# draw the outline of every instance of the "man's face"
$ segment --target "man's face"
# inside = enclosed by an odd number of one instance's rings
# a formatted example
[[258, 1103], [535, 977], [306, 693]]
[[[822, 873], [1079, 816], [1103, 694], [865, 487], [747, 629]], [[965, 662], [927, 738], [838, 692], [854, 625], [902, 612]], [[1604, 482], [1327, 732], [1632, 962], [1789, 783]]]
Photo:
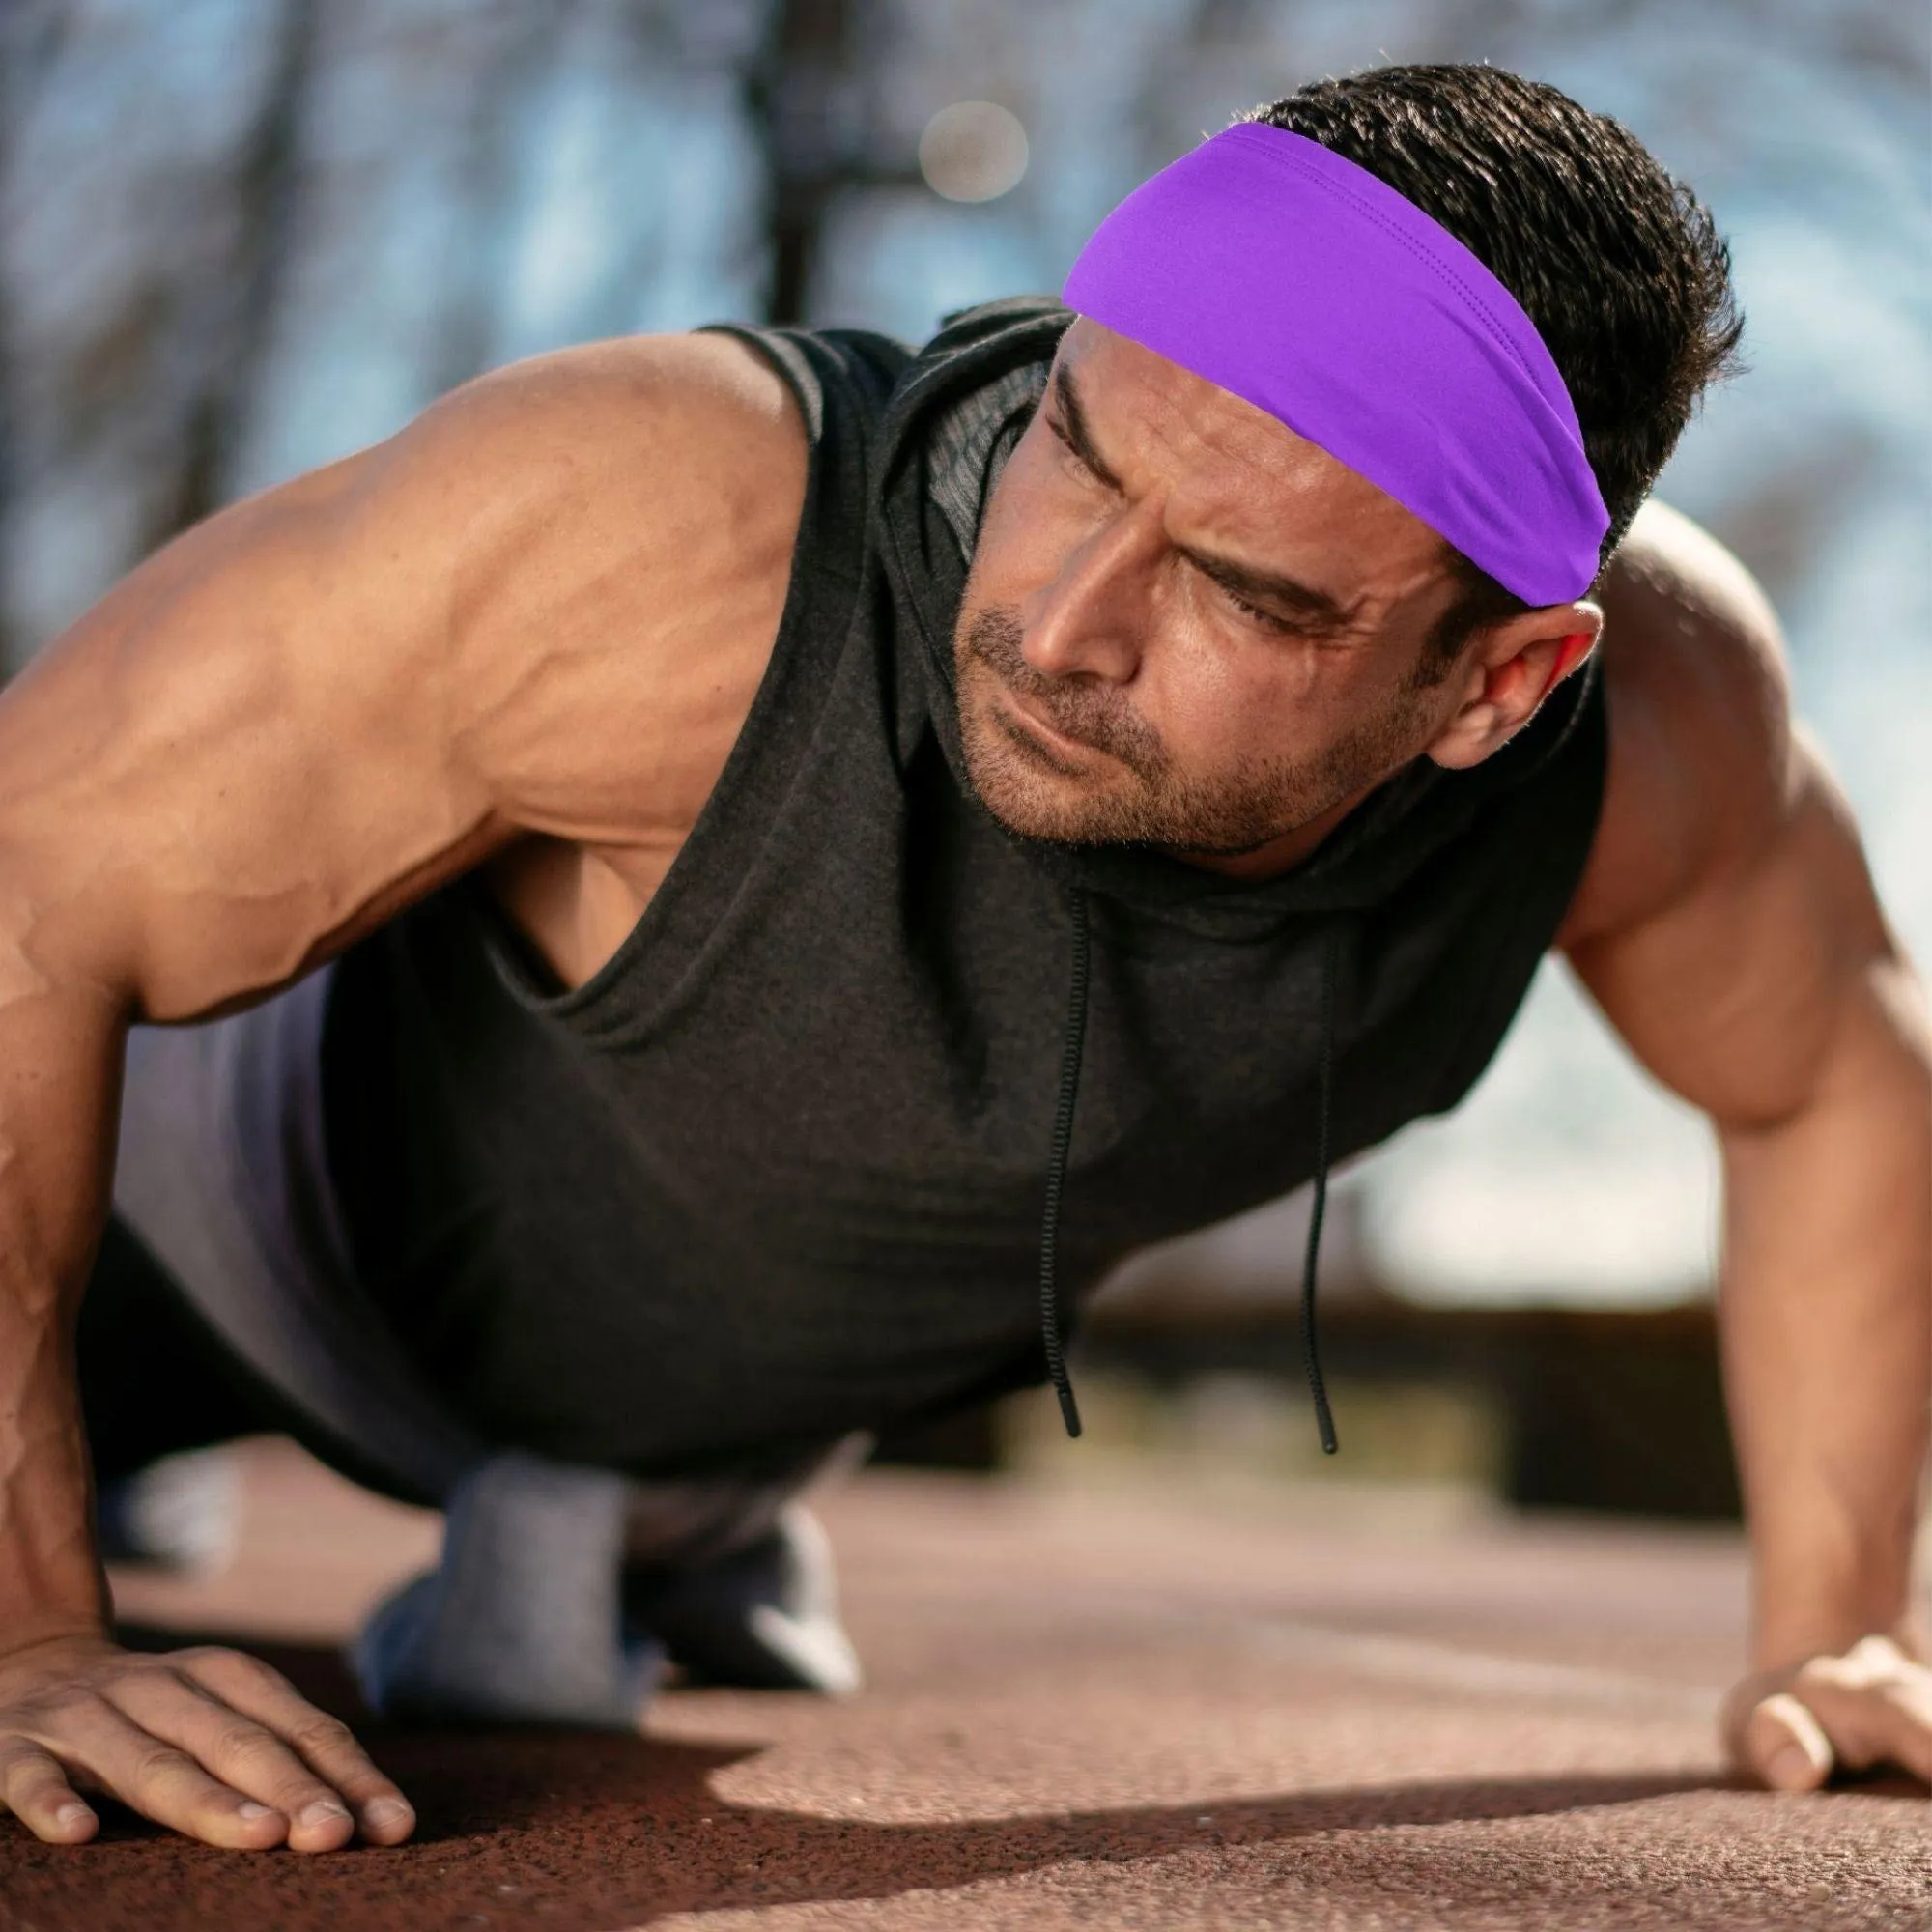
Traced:
[[1435, 532], [1378, 489], [1258, 408], [1082, 317], [1064, 337], [1044, 402], [1015, 448], [988, 506], [954, 635], [960, 713], [970, 776], [988, 809], [1016, 832], [1065, 841], [1150, 844], [1232, 870], [1264, 871], [1293, 863], [1371, 788], [1429, 747], [1463, 696], [1460, 684], [1422, 681], [1425, 635], [1455, 596]]

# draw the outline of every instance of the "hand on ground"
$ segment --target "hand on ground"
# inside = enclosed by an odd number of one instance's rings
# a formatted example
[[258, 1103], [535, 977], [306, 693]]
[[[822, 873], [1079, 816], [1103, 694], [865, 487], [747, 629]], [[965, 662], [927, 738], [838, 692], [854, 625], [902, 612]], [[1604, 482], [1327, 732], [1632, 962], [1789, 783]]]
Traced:
[[1773, 1789], [1800, 1791], [1819, 1788], [1837, 1770], [1893, 1764], [1932, 1784], [1932, 1668], [1889, 1635], [1872, 1634], [1843, 1653], [1820, 1655], [1778, 1670], [1752, 1673], [1735, 1686], [1725, 1699], [1719, 1722], [1732, 1762], [1747, 1775]]
[[342, 1723], [307, 1703], [278, 1671], [244, 1654], [210, 1646], [150, 1656], [128, 1652], [97, 1636], [47, 1640], [0, 1657], [0, 1809], [11, 1809], [43, 1841], [77, 1844], [94, 1837], [99, 1821], [80, 1793], [106, 1792], [157, 1823], [219, 1848], [258, 1850], [284, 1844], [300, 1853], [339, 1849], [359, 1830], [364, 1840], [384, 1845], [400, 1842], [414, 1829], [414, 1812], [395, 1786], [376, 1769]]

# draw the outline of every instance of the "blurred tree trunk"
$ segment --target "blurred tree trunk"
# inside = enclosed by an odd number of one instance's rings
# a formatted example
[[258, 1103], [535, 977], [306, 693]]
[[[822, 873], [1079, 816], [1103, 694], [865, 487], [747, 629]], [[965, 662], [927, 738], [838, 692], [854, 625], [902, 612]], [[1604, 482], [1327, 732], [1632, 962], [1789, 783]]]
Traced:
[[765, 319], [777, 325], [806, 322], [825, 231], [836, 202], [850, 189], [923, 189], [923, 179], [911, 156], [884, 150], [872, 91], [889, 69], [890, 11], [873, 0], [773, 0], [763, 44], [747, 69], [744, 96], [766, 159], [770, 269]]
[[298, 227], [301, 182], [300, 135], [314, 72], [321, 0], [282, 0], [274, 62], [237, 170], [238, 217], [231, 265], [234, 295], [228, 306], [220, 352], [205, 357], [200, 390], [188, 408], [173, 487], [159, 497], [147, 547], [154, 547], [217, 509], [258, 394]]
[[[0, 205], [19, 187], [14, 175], [14, 133], [22, 120], [26, 101], [46, 72], [71, 23], [67, 0], [0, 0]], [[23, 376], [14, 326], [14, 304], [9, 281], [10, 261], [0, 254], [0, 572], [6, 568], [14, 509], [24, 489], [17, 400]], [[14, 604], [5, 578], [0, 575], [0, 681], [17, 668], [20, 640], [14, 635]]]
[[777, 325], [802, 322], [829, 201], [843, 184], [849, 156], [849, 130], [840, 125], [849, 102], [852, 14], [850, 0], [775, 0], [765, 42], [748, 72], [747, 93], [753, 119], [764, 148], [768, 180], [771, 268], [766, 307], [767, 320]]

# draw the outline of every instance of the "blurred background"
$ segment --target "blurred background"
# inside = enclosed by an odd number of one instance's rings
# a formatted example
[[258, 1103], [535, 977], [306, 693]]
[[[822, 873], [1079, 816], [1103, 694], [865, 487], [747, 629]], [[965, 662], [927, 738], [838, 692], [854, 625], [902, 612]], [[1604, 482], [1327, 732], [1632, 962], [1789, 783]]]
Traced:
[[[865, 325], [920, 340], [946, 311], [1002, 294], [1054, 290], [1089, 230], [1121, 194], [1238, 111], [1318, 77], [1400, 60], [1484, 60], [1543, 79], [1627, 125], [1710, 206], [1733, 248], [1750, 372], [1707, 398], [1657, 492], [1712, 529], [1761, 578], [1785, 622], [1802, 707], [1859, 808], [1886, 903], [1915, 954], [1932, 959], [1932, 12], [1885, 0], [0, 0], [0, 664], [13, 670], [157, 542], [227, 500], [379, 439], [476, 371], [572, 341], [736, 318]], [[1453, 1120], [1418, 1124], [1341, 1179], [1324, 1279], [1322, 1334], [1343, 1455], [1322, 1458], [1300, 1376], [1297, 1274], [1305, 1203], [1291, 1201], [1136, 1260], [1102, 1296], [1079, 1367], [1094, 1432], [1069, 1452], [1049, 1404], [1030, 1401], [886, 1447], [895, 1457], [1022, 1467], [1043, 1479], [1154, 1464], [1335, 1483], [1385, 1480], [1529, 1504], [1723, 1519], [1737, 1512], [1711, 1324], [1716, 1170], [1703, 1126], [1632, 1066], [1559, 966], [1549, 965], [1478, 1094]]]

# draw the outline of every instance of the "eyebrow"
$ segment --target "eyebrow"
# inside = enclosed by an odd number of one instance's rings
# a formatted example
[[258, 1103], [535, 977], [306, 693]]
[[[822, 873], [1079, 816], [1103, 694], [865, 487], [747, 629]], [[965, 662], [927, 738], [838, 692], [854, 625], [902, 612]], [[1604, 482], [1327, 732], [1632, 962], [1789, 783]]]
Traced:
[[[1296, 620], [1322, 630], [1344, 630], [1351, 623], [1353, 611], [1329, 594], [1290, 576], [1177, 544], [1173, 547], [1206, 577], [1240, 597], [1293, 612]], [[1097, 449], [1086, 412], [1067, 369], [1056, 367], [1050, 386], [1061, 419], [1048, 425], [1065, 441], [1079, 462], [1106, 487], [1124, 495], [1122, 483]]]

